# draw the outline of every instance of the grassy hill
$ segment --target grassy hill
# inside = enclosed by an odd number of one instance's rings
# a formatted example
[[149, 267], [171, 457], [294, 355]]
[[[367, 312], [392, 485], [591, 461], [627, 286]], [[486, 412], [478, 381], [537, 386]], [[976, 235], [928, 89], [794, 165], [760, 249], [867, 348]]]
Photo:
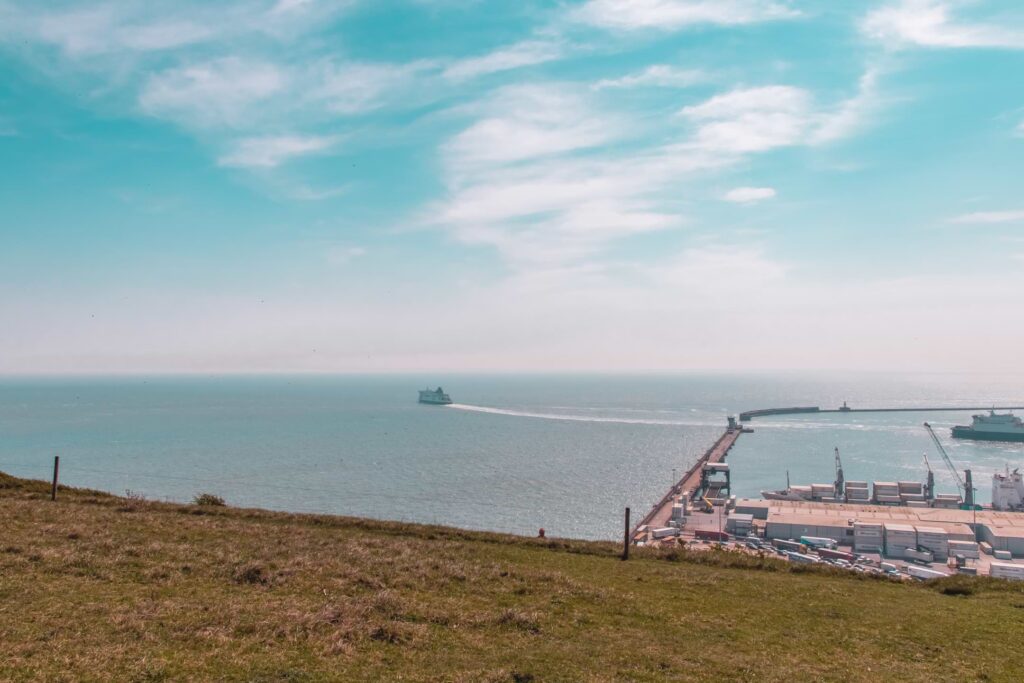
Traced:
[[901, 584], [728, 553], [642, 552], [622, 563], [613, 544], [524, 538], [427, 526], [205, 506], [174, 505], [122, 498], [94, 491], [62, 489], [58, 502], [48, 501], [49, 485], [0, 475], [0, 680], [244, 680], [248, 681], [391, 680], [497, 681], [826, 680], [1017, 681], [1024, 670], [1024, 586], [986, 579], [953, 578], [933, 585]]

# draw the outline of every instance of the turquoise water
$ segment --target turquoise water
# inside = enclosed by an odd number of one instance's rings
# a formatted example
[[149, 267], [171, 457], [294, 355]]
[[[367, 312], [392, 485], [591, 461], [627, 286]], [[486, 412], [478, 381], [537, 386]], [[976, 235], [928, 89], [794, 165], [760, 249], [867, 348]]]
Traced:
[[[617, 538], [624, 506], [642, 514], [667, 490], [675, 469], [681, 472], [720, 435], [726, 416], [747, 409], [787, 405], [867, 406], [1024, 404], [1024, 375], [987, 376], [939, 375], [878, 376], [686, 375], [647, 376], [477, 376], [90, 378], [0, 379], [0, 468], [15, 475], [48, 478], [54, 455], [61, 455], [62, 482], [122, 493], [127, 489], [154, 499], [187, 500], [202, 490], [217, 493], [234, 505], [345, 514], [533, 534], [542, 526], [552, 535], [588, 538]], [[980, 500], [988, 500], [991, 472], [1006, 465], [1024, 466], [1024, 445], [953, 443], [945, 427], [970, 420], [967, 413], [800, 416], [754, 420], [755, 433], [742, 436], [730, 457], [735, 494], [755, 496], [763, 489], [783, 487], [787, 468], [794, 484], [833, 481], [832, 448], [839, 446], [848, 479], [924, 479], [923, 453], [928, 452], [940, 492], [956, 490], [921, 423], [932, 421], [957, 464], [974, 468]], [[449, 408], [417, 405], [417, 390], [440, 382], [458, 404]]]

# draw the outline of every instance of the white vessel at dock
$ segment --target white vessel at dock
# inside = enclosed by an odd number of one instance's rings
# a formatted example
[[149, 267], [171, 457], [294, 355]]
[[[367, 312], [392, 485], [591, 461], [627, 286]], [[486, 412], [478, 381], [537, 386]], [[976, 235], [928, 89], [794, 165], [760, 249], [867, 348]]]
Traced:
[[993, 410], [987, 415], [973, 415], [971, 426], [954, 426], [951, 431], [952, 437], [962, 439], [1015, 442], [1024, 442], [1024, 422], [1011, 413], [1000, 414]]

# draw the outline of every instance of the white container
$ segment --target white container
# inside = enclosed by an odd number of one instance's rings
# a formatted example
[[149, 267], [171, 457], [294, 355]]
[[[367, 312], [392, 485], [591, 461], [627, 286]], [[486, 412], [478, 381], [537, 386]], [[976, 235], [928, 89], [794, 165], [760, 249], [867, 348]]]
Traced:
[[948, 576], [946, 573], [932, 569], [918, 566], [916, 565], [907, 565], [907, 573], [916, 578], [927, 580], [941, 578]]
[[653, 530], [653, 538], [658, 539], [673, 537], [678, 537], [680, 534], [680, 528], [664, 527]]
[[994, 557], [999, 560], [1012, 560], [1012, 555], [1010, 551], [1002, 550], [995, 550], [993, 553]]
[[912, 548], [907, 548], [903, 556], [909, 559], [918, 560], [930, 563], [934, 561], [934, 556], [932, 552], [919, 550]]
[[877, 553], [881, 554], [882, 550], [882, 546], [880, 544], [872, 543], [864, 543], [857, 541], [855, 541], [854, 547], [857, 552], [873, 553]]
[[1000, 578], [1018, 580], [1024, 580], [1024, 566], [1000, 562], [992, 562], [990, 566], [990, 575], [995, 578]]

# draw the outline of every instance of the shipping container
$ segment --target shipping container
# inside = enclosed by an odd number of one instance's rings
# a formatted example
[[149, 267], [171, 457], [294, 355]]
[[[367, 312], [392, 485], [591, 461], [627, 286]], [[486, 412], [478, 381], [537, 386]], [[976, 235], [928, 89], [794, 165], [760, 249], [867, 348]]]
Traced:
[[831, 548], [833, 549], [837, 547], [837, 543], [834, 539], [830, 538], [807, 536], [801, 536], [799, 539], [801, 543], [814, 548]]
[[842, 559], [852, 563], [856, 559], [854, 554], [852, 553], [826, 548], [820, 548], [816, 551], [820, 557], [831, 559]]
[[786, 555], [791, 561], [795, 561], [805, 563], [816, 563], [820, 560], [810, 555], [802, 554], [798, 552], [787, 551]]
[[656, 529], [653, 532], [653, 538], [658, 539], [672, 537], [676, 537], [680, 535], [680, 529], [671, 527], [666, 527], [662, 528]]
[[903, 556], [912, 560], [916, 560], [930, 563], [934, 561], [934, 555], [932, 552], [911, 548], [907, 548]]
[[1018, 580], [1024, 580], [1024, 565], [1018, 565], [1000, 562], [992, 562], [990, 566], [990, 575], [995, 578], [1000, 578]]
[[925, 580], [941, 578], [948, 576], [948, 574], [934, 569], [912, 565], [907, 565], [907, 573], [913, 577]]
[[805, 550], [805, 546], [797, 541], [778, 539], [773, 539], [771, 542], [774, 547], [783, 550], [802, 552]]
[[710, 540], [723, 542], [728, 540], [729, 536], [727, 533], [715, 530], [699, 529], [695, 531], [695, 538], [702, 540]]
[[999, 560], [1013, 560], [1012, 555], [1010, 551], [1002, 550], [994, 550], [993, 553], [994, 557]]

